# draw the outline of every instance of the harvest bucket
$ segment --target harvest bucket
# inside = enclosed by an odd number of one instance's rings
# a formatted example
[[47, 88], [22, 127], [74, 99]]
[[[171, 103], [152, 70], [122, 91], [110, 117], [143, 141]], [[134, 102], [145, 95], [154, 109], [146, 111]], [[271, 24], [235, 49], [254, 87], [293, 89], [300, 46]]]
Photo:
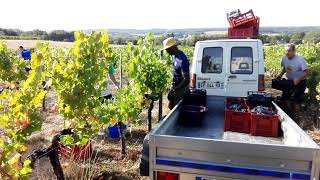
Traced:
[[[108, 128], [108, 133], [110, 138], [113, 139], [119, 139], [120, 137], [118, 126], [118, 124], [116, 124], [112, 126], [110, 125]], [[127, 127], [128, 126], [123, 124], [122, 126], [123, 134], [125, 134]]]

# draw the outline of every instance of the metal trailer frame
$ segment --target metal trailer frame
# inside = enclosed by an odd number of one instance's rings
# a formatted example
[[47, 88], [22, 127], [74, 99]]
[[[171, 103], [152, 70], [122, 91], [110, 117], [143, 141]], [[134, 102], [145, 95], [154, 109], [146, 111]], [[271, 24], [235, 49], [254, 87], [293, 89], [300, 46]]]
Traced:
[[[278, 106], [274, 103], [281, 121], [281, 127], [284, 132], [284, 139], [285, 145], [252, 143], [229, 141], [224, 140], [166, 135], [164, 134], [176, 123], [181, 101], [168, 115], [150, 135], [149, 146], [149, 174], [151, 180], [155, 179], [155, 172], [159, 171], [179, 173], [181, 180], [187, 180], [192, 179], [194, 180], [229, 179], [302, 179], [319, 180], [320, 160], [320, 150], [318, 145]], [[301, 148], [293, 145], [297, 143], [301, 143]]]

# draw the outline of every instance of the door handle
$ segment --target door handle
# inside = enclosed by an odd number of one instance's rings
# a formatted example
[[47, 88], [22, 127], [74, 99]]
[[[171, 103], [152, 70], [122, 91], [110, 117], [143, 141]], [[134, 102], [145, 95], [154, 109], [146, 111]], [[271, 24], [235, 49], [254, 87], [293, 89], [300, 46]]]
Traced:
[[227, 77], [230, 79], [233, 79], [238, 77], [235, 75], [231, 75]]

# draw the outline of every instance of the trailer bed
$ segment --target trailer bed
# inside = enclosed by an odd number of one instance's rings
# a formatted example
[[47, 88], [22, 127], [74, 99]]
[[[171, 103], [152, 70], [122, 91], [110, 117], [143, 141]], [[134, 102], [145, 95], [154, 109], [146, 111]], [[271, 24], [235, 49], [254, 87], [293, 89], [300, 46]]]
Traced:
[[176, 123], [174, 128], [168, 135], [188, 137], [199, 138], [214, 139], [218, 139], [239, 142], [253, 143], [272, 144], [284, 144], [282, 137], [274, 138], [270, 137], [252, 136], [249, 134], [233, 132], [224, 132], [224, 106], [225, 100], [224, 102], [225, 97], [212, 96], [208, 96], [207, 103], [208, 111], [205, 116], [201, 127], [196, 127], [182, 126]]

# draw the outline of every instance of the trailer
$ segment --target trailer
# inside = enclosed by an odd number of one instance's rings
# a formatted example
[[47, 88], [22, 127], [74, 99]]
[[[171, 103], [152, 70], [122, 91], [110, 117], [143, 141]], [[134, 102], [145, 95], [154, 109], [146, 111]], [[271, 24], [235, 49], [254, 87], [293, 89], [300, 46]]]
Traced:
[[[320, 148], [276, 103], [271, 102], [279, 119], [279, 123], [282, 135], [275, 137], [262, 137], [244, 133], [225, 131], [224, 126], [225, 98], [230, 97], [245, 97], [249, 91], [262, 91], [264, 87], [264, 63], [262, 45], [261, 40], [239, 39], [233, 40], [222, 40], [198, 42], [195, 49], [192, 68], [192, 87], [199, 89], [205, 89], [207, 93], [207, 110], [201, 126], [184, 126], [179, 123], [179, 114], [182, 107], [182, 101], [177, 105], [156, 128], [151, 131], [145, 139], [143, 147], [143, 153], [141, 158], [140, 173], [149, 176], [151, 180], [220, 180], [238, 179], [263, 180], [298, 179], [319, 180], [320, 162]], [[211, 65], [215, 67], [206, 67]]]

